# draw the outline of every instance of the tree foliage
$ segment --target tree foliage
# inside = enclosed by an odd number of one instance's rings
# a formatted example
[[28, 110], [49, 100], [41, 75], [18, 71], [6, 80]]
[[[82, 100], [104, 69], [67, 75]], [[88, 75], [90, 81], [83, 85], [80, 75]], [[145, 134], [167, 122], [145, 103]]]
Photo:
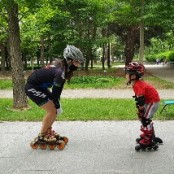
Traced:
[[[98, 49], [102, 50], [102, 68], [105, 69], [104, 63], [107, 59], [107, 66], [110, 67], [110, 61], [111, 57], [124, 55], [126, 65], [133, 60], [140, 49], [140, 45], [145, 44], [146, 50], [145, 54], [160, 54], [160, 51], [173, 53], [174, 23], [174, 0], [148, 0], [150, 1], [141, 0], [69, 0], [0, 0], [0, 35], [1, 71], [11, 70], [12, 74], [15, 94], [14, 101], [16, 108], [26, 105], [25, 97], [23, 97], [24, 91], [24, 83], [23, 70], [32, 67], [33, 70], [37, 63], [37, 67], [43, 66], [51, 61], [56, 57], [62, 57], [63, 50], [67, 44], [73, 44], [80, 48], [83, 52], [86, 59], [85, 68], [87, 71], [89, 66], [93, 67], [93, 63], [98, 57]], [[143, 42], [140, 43], [141, 38], [140, 31], [143, 31]], [[167, 56], [172, 58], [172, 56]]]

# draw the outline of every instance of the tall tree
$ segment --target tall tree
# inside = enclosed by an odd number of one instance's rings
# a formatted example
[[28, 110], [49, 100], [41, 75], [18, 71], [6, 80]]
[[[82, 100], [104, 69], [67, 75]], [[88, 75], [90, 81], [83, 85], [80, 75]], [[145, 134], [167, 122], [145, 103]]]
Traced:
[[139, 62], [142, 63], [143, 63], [144, 57], [144, 18], [143, 20], [144, 12], [144, 0], [141, 0], [141, 8], [140, 12], [141, 10], [140, 17], [140, 22], [139, 26], [140, 30], [140, 40], [139, 55]]
[[9, 44], [9, 53], [11, 62], [12, 70], [13, 90], [13, 108], [16, 109], [21, 109], [27, 107], [27, 98], [24, 91], [25, 79], [24, 80], [23, 68], [22, 57], [20, 47], [20, 31], [19, 27], [18, 10], [18, 4], [13, 0], [9, 0], [4, 4], [6, 4], [6, 8], [8, 16], [8, 24]]

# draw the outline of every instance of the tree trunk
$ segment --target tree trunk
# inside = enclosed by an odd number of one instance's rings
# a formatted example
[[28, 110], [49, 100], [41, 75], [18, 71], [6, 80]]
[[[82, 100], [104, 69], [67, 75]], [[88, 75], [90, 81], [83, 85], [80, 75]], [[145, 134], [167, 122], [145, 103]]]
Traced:
[[128, 65], [133, 59], [135, 47], [135, 43], [136, 33], [137, 27], [134, 27], [134, 26], [130, 28], [129, 27], [126, 40], [125, 49], [125, 56], [126, 58], [125, 65]]
[[90, 62], [90, 51], [88, 47], [86, 54], [86, 58], [85, 67], [85, 71], [88, 71], [89, 64]]
[[139, 55], [139, 62], [143, 64], [144, 56], [144, 25], [143, 21], [140, 25], [140, 42]]
[[108, 68], [112, 68], [111, 67], [110, 59], [111, 61], [110, 52], [110, 42], [108, 42], [107, 47], [108, 45], [107, 54], [107, 64]]
[[140, 41], [139, 56], [139, 62], [142, 63], [143, 63], [144, 57], [144, 22], [143, 18], [144, 12], [144, 0], [141, 0], [141, 15], [140, 30]]
[[23, 68], [22, 57], [20, 47], [20, 35], [18, 19], [18, 4], [16, 4], [13, 0], [9, 0], [8, 3], [7, 7], [8, 17], [8, 21], [9, 39], [9, 51], [11, 62], [12, 70], [13, 88], [13, 108], [15, 109], [19, 109], [26, 108], [27, 106], [27, 97], [25, 94], [24, 88], [25, 84], [25, 81], [23, 73]]
[[53, 58], [50, 53], [51, 53], [51, 50], [52, 48], [50, 34], [48, 37], [48, 54], [49, 52], [48, 56], [48, 60], [49, 62], [47, 63], [51, 63], [53, 60]]
[[5, 52], [6, 50], [6, 55], [5, 59], [6, 63], [6, 69], [11, 71], [11, 63], [10, 56], [9, 52], [10, 54], [9, 41], [9, 37], [7, 40], [6, 48]]
[[102, 57], [101, 62], [102, 60], [102, 70], [105, 70], [105, 44], [103, 44], [103, 48]]
[[44, 42], [44, 38], [42, 35], [41, 40], [40, 53], [40, 63], [41, 67], [44, 67], [45, 63], [44, 65], [44, 49], [45, 47]]
[[0, 43], [1, 57], [2, 57], [1, 62], [1, 70], [3, 74], [5, 71], [5, 47], [3, 43], [1, 45]]

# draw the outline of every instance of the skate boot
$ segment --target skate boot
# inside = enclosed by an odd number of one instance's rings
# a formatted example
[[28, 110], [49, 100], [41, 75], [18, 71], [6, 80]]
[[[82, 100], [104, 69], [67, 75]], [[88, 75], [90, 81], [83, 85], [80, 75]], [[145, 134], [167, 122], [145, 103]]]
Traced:
[[50, 150], [54, 150], [56, 146], [59, 150], [63, 150], [65, 146], [65, 145], [64, 141], [58, 140], [53, 136], [48, 135], [44, 133], [39, 133], [38, 137], [35, 138], [30, 144], [31, 148], [33, 149], [37, 149], [38, 147], [43, 150], [45, 150], [48, 146]]
[[156, 150], [158, 149], [158, 145], [157, 144], [155, 140], [154, 142], [153, 130], [148, 130], [147, 128], [145, 132], [144, 130], [144, 135], [143, 135], [144, 137], [139, 140], [138, 143], [140, 145], [135, 146], [135, 150], [138, 151], [140, 150], [145, 151], [146, 149], [148, 150], [152, 150], [150, 149]]
[[50, 136], [51, 136], [55, 137], [57, 140], [61, 140], [65, 142], [65, 146], [68, 142], [68, 138], [64, 136], [61, 136], [52, 129], [52, 127], [51, 127], [47, 130], [47, 134]]
[[[151, 123], [151, 128], [153, 131], [153, 138], [157, 145], [158, 144], [160, 145], [163, 144], [163, 142], [161, 138], [155, 136], [154, 127], [153, 128], [153, 123]], [[144, 139], [145, 135], [146, 130], [147, 132], [147, 127], [145, 127], [141, 126], [140, 132], [141, 130], [142, 134], [140, 134], [140, 138], [137, 138], [136, 141], [138, 144], [140, 140]]]

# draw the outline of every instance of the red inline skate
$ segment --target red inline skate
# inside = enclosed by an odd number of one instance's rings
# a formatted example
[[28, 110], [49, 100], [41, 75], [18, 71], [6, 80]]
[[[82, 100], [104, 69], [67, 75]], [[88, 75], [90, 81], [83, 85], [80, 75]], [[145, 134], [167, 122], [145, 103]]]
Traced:
[[151, 130], [146, 129], [148, 128], [144, 128], [143, 133], [144, 131], [143, 135], [140, 136], [142, 137], [137, 140], [138, 145], [135, 146], [135, 150], [138, 151], [143, 150], [141, 151], [149, 150], [153, 150], [151, 149], [156, 150], [158, 149], [158, 146], [155, 140], [154, 135], [153, 129]]
[[[153, 136], [152, 134], [153, 139], [156, 143], [157, 144], [162, 145], [163, 143], [162, 139], [160, 138], [155, 136], [154, 127], [153, 128], [153, 123], [151, 123], [152, 125], [152, 132]], [[141, 126], [140, 130], [142, 133], [141, 135], [140, 133], [140, 138], [137, 138], [136, 141], [138, 144], [140, 140], [144, 139], [145, 135], [146, 130], [147, 132], [147, 127], [145, 127]]]

